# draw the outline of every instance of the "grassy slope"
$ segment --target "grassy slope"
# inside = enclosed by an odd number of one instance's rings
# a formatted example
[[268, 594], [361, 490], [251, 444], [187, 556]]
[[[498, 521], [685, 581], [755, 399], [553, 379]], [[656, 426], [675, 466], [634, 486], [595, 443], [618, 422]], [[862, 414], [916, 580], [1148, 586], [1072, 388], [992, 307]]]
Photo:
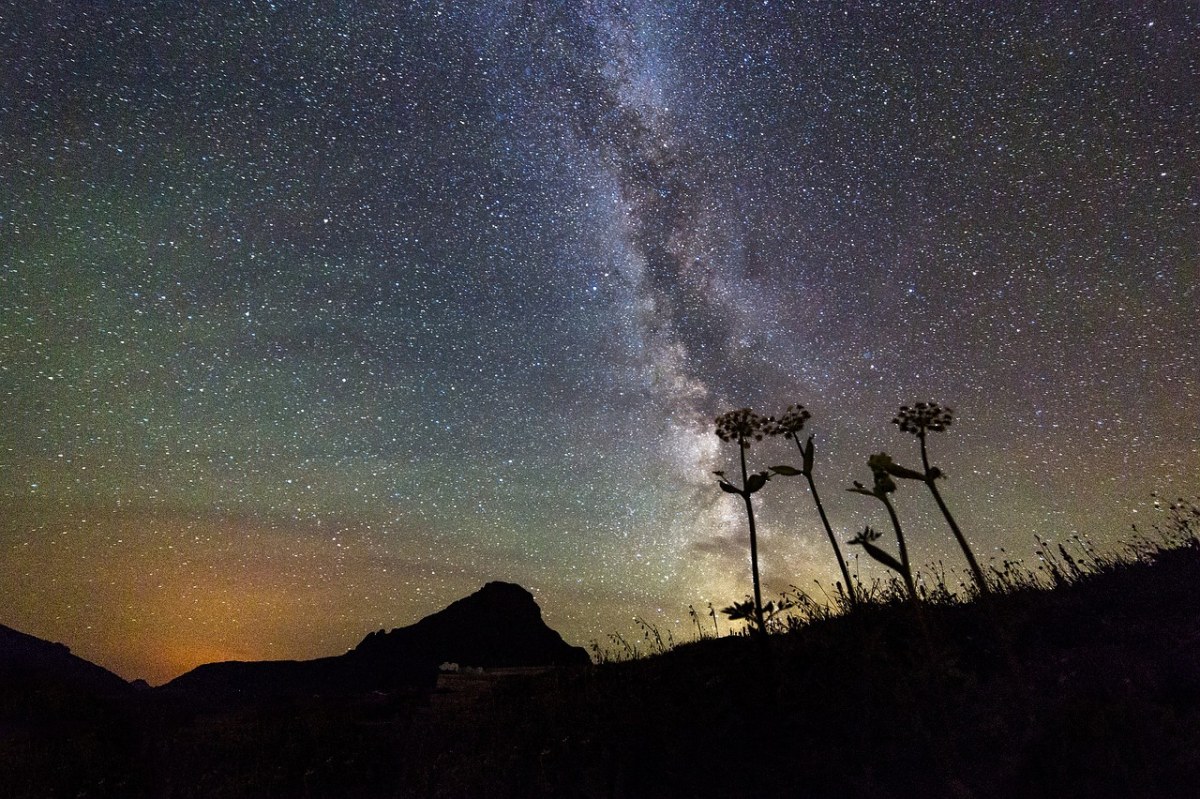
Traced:
[[597, 675], [591, 701], [576, 725], [617, 750], [611, 762], [625, 765], [656, 796], [682, 787], [681, 795], [768, 795], [799, 791], [806, 795], [890, 796], [894, 795], [1033, 796], [1193, 796], [1200, 786], [1200, 549], [1192, 547], [1161, 553], [1155, 562], [1114, 565], [1051, 591], [1018, 590], [998, 598], [993, 607], [947, 604], [926, 608], [928, 639], [921, 632], [909, 607], [897, 603], [813, 624], [773, 640], [765, 665], [749, 639], [717, 640], [686, 646], [659, 658], [619, 665]]
[[[668, 796], [1195, 796], [1200, 768], [1200, 547], [1189, 546], [1159, 553], [1153, 562], [1107, 565], [1097, 573], [1069, 578], [1052, 592], [1013, 588], [989, 608], [948, 602], [926, 606], [927, 637], [906, 605], [895, 601], [807, 625], [771, 639], [768, 651], [747, 637], [699, 641], [655, 657], [571, 673], [513, 677], [470, 695], [365, 697], [352, 701], [323, 699], [228, 711], [149, 704], [133, 727], [71, 734], [72, 750], [56, 752], [55, 736], [42, 729], [37, 763], [5, 762], [30, 796], [579, 796], [583, 797]], [[110, 765], [79, 751], [80, 741], [127, 741]], [[101, 763], [87, 775], [66, 777], [45, 767], [59, 757]], [[34, 751], [27, 730], [0, 730], [0, 745], [11, 754]]]

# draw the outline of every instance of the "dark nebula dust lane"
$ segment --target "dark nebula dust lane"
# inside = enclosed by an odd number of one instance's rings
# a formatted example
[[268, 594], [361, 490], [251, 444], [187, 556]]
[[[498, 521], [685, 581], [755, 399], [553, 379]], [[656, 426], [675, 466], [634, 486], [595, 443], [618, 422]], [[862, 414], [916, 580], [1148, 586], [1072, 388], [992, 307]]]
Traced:
[[[1033, 557], [1035, 534], [1059, 542], [1080, 534], [1111, 550], [1152, 513], [1150, 494], [1195, 496], [1200, 465], [1200, 181], [1200, 11], [1182, 2], [1099, 10], [1062, 2], [1000, 9], [986, 3], [410, 2], [85, 3], [53, 0], [0, 11], [0, 504], [0, 620], [130, 676], [162, 681], [206, 660], [313, 656], [343, 651], [369, 630], [406, 624], [495, 579], [529, 586], [553, 625], [575, 644], [629, 629], [634, 614], [686, 634], [688, 605], [737, 601], [750, 590], [739, 508], [715, 487], [710, 471], [731, 467], [736, 453], [712, 434], [716, 414], [745, 404], [770, 414], [798, 401], [812, 410], [820, 479], [838, 535], [849, 540], [877, 511], [841, 489], [864, 477], [866, 456], [885, 449], [903, 463], [919, 456], [889, 422], [899, 404], [931, 398], [956, 408], [956, 425], [930, 442], [960, 523], [982, 557]], [[837, 579], [822, 530], [799, 486], [782, 482], [761, 495], [763, 569], [768, 593]], [[960, 561], [926, 496], [901, 494], [917, 563]], [[795, 459], [781, 441], [751, 449], [752, 469]]]

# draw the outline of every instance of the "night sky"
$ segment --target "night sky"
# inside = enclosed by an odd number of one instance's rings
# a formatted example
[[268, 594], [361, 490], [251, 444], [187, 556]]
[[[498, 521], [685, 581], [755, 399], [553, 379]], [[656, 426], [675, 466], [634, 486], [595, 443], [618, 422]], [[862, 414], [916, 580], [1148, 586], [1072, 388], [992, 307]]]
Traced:
[[[44, 0], [2, 4], [0, 27], [0, 622], [54, 641], [125, 676], [160, 682], [205, 661], [337, 655], [373, 629], [406, 625], [497, 578], [530, 587], [551, 624], [573, 643], [638, 633], [633, 616], [688, 637], [687, 607], [741, 600], [751, 589], [741, 500], [718, 491], [711, 470], [733, 467], [737, 449], [714, 436], [713, 417], [738, 406], [775, 414], [797, 401], [811, 410], [818, 485], [842, 541], [868, 523], [887, 528], [878, 503], [844, 492], [877, 450], [916, 466], [917, 443], [890, 423], [899, 404], [934, 399], [956, 409], [955, 425], [930, 440], [944, 495], [982, 560], [1016, 555], [1036, 568], [1037, 534], [1058, 543], [1080, 534], [1109, 552], [1152, 519], [1151, 491], [1170, 497], [1200, 493], [1200, 8], [1194, 2], [1078, 4], [711, 2], [416, 2], [349, 0], [205, 3]], [[830, 588], [838, 571], [802, 481], [777, 479], [759, 494], [765, 591]], [[926, 491], [910, 482], [895, 497], [918, 563], [944, 562], [954, 583], [966, 577], [961, 556]], [[799, 460], [779, 439], [750, 449], [751, 469]], [[886, 576], [859, 556], [863, 579]]]

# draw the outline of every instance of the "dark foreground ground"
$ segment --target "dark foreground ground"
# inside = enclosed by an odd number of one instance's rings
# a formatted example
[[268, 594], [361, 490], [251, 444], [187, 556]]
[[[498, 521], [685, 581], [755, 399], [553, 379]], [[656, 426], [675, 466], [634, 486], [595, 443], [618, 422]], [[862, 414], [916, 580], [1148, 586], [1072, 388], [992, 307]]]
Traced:
[[440, 690], [220, 704], [158, 690], [92, 700], [44, 686], [8, 686], [0, 696], [0, 796], [24, 797], [754, 797], [793, 796], [886, 797], [1191, 797], [1200, 795], [1200, 548], [1190, 545], [1157, 554], [1152, 561], [1104, 565], [1097, 574], [1060, 574], [1059, 587], [1049, 591], [1022, 588], [1015, 582], [989, 606], [944, 601], [926, 606], [924, 634], [910, 607], [892, 600], [771, 637], [767, 648], [746, 636], [700, 641], [651, 658], [570, 671], [448, 678]]

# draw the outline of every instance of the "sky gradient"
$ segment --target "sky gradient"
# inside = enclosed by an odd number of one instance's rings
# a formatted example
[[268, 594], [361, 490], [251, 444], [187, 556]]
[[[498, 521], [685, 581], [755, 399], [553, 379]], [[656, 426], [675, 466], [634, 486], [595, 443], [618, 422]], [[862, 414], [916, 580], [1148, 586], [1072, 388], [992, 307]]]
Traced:
[[[751, 591], [740, 501], [717, 490], [712, 470], [732, 467], [737, 450], [714, 436], [713, 417], [738, 406], [776, 414], [795, 401], [811, 410], [818, 482], [840, 539], [887, 520], [868, 499], [843, 492], [881, 449], [910, 465], [919, 460], [914, 440], [889, 423], [898, 405], [928, 398], [955, 408], [955, 426], [931, 438], [932, 459], [950, 476], [941, 489], [983, 561], [1010, 553], [1034, 564], [1035, 536], [1115, 548], [1150, 511], [1150, 494], [1200, 494], [1200, 7], [1193, 2], [1077, 4], [706, 2], [46, 2], [0, 10], [0, 473], [0, 623], [56, 641], [126, 677], [160, 682], [205, 661], [337, 655], [373, 629], [406, 625], [497, 578], [530, 587], [551, 624], [573, 643], [636, 633], [633, 616], [688, 636], [687, 605], [728, 604]], [[837, 568], [801, 481], [774, 480], [760, 495], [766, 593], [834, 582]], [[939, 561], [961, 576], [961, 557], [926, 492], [909, 484], [895, 497], [918, 564]], [[798, 460], [781, 439], [750, 449], [752, 468]], [[883, 574], [860, 557], [854, 567], [867, 580]]]

